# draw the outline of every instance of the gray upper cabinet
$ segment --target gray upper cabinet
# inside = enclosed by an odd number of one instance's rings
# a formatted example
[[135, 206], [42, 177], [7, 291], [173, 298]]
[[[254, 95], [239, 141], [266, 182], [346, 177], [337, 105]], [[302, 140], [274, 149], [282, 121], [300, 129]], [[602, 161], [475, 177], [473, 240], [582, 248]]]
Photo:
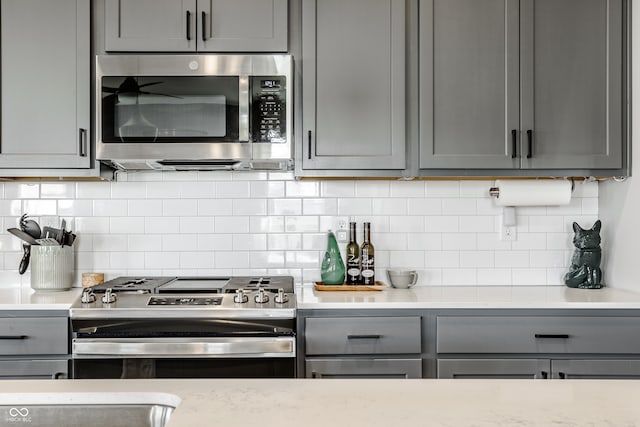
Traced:
[[287, 52], [287, 0], [105, 0], [105, 51], [191, 52], [195, 51], [208, 52], [236, 52], [259, 51]]
[[405, 30], [406, 8], [405, 0], [302, 0], [302, 139], [298, 141], [298, 150], [301, 155], [301, 170], [405, 170], [405, 108], [405, 53], [406, 39]]
[[21, 172], [29, 168], [41, 170], [64, 168], [87, 169], [91, 167], [90, 144], [90, 0], [1, 0], [1, 117], [0, 166], [3, 170], [0, 175], [12, 175], [11, 169]]
[[623, 0], [484, 0], [420, 0], [420, 169], [623, 169]]

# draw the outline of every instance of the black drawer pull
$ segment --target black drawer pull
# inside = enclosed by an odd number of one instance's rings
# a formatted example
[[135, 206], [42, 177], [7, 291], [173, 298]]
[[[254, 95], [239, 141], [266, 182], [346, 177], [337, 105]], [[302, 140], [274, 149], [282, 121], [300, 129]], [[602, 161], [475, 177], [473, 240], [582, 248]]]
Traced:
[[531, 130], [527, 130], [528, 148], [528, 152], [526, 157], [527, 159], [531, 159], [533, 156], [533, 131]]
[[517, 131], [518, 130], [514, 129], [511, 131], [512, 141], [512, 156], [511, 154], [512, 159], [518, 158], [517, 157]]
[[0, 340], [23, 340], [28, 338], [28, 336], [26, 335], [19, 335], [11, 336], [13, 335], [10, 335], [6, 336], [0, 336]]
[[538, 338], [543, 339], [568, 339], [570, 336], [567, 334], [535, 334], [535, 338], [538, 339]]
[[381, 335], [375, 334], [371, 334], [369, 335], [349, 335], [346, 337], [350, 340], [355, 339], [381, 339], [382, 337]]
[[191, 12], [187, 10], [186, 13], [186, 39], [187, 41], [191, 41]]

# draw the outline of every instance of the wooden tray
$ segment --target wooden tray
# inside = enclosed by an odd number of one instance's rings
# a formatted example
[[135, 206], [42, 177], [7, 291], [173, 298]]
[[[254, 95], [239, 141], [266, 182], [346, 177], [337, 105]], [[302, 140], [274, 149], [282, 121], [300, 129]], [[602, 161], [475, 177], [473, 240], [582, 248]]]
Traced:
[[375, 285], [345, 285], [347, 284], [339, 285], [324, 285], [323, 282], [314, 282], [314, 288], [319, 291], [381, 291], [387, 287], [383, 282], [377, 281], [376, 280]]

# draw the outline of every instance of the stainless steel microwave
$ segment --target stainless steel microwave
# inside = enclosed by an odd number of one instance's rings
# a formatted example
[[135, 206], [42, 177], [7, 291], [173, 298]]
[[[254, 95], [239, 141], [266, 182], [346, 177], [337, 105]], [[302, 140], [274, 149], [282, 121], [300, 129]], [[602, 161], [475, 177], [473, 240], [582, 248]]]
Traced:
[[101, 55], [96, 58], [95, 110], [96, 116], [96, 158], [118, 169], [130, 170], [151, 169], [165, 170], [266, 169], [290, 169], [292, 159], [292, 60], [290, 55]]

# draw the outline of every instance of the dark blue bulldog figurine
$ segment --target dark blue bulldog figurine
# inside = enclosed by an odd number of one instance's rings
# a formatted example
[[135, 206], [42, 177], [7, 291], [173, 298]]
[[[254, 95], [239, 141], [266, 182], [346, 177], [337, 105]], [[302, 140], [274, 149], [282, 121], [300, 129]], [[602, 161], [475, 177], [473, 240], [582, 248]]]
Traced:
[[566, 285], [573, 288], [590, 289], [598, 289], [603, 287], [602, 280], [602, 271], [600, 268], [601, 258], [600, 237], [601, 221], [597, 220], [591, 229], [586, 230], [581, 228], [575, 221], [573, 224], [574, 235], [573, 242], [576, 248], [572, 257], [570, 269], [564, 276], [564, 281]]

